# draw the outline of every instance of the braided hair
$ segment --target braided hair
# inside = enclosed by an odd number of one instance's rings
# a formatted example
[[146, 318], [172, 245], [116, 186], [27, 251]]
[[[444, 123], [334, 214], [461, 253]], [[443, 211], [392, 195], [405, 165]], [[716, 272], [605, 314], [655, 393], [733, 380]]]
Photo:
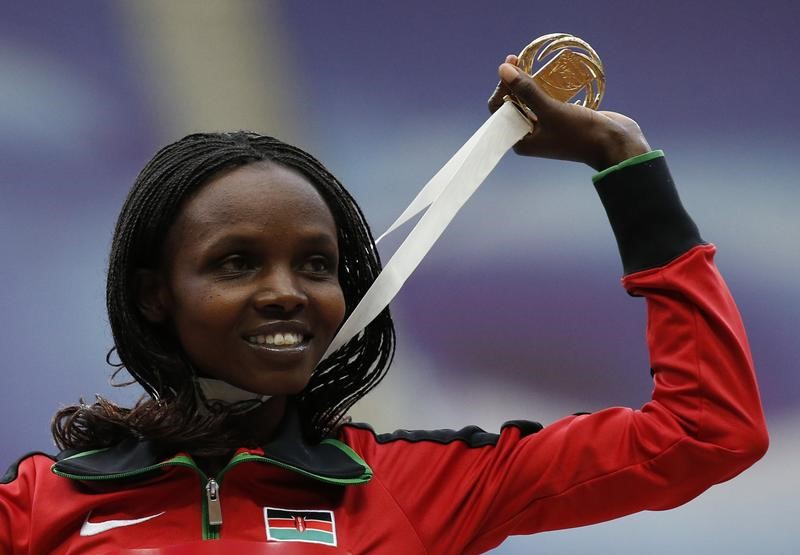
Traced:
[[[229, 426], [235, 412], [217, 404], [212, 412], [198, 410], [192, 367], [176, 340], [148, 321], [137, 306], [136, 274], [139, 269], [157, 269], [161, 264], [162, 244], [185, 202], [215, 175], [231, 168], [267, 161], [289, 167], [305, 176], [323, 197], [336, 222], [340, 254], [339, 281], [349, 315], [382, 269], [371, 231], [358, 205], [341, 184], [319, 161], [304, 151], [272, 137], [247, 132], [191, 134], [161, 149], [139, 174], [121, 210], [112, 241], [107, 280], [107, 308], [114, 341], [114, 349], [118, 356], [117, 371], [126, 370], [149, 394], [130, 409], [120, 407], [100, 396], [91, 407], [83, 403], [62, 409], [53, 417], [53, 436], [61, 449], [101, 448], [131, 437], [158, 441], [199, 454], [217, 453], [249, 442]], [[329, 436], [349, 409], [383, 379], [393, 356], [395, 340], [393, 323], [387, 308], [360, 334], [319, 363], [305, 389], [295, 398], [306, 438], [314, 442]]]

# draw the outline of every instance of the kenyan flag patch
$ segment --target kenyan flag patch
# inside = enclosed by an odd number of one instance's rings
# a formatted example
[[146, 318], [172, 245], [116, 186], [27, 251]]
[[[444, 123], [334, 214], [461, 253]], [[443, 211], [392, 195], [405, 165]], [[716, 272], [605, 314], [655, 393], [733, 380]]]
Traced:
[[268, 541], [304, 542], [322, 544], [332, 546], [337, 546], [334, 515], [332, 511], [318, 510], [299, 510], [269, 507], [264, 507], [264, 514]]

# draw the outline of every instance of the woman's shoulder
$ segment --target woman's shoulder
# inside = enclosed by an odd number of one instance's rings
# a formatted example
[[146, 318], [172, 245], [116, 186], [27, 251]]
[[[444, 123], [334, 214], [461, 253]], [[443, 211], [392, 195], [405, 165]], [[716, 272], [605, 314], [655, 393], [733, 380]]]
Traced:
[[0, 478], [0, 486], [11, 484], [17, 481], [22, 477], [36, 474], [38, 470], [44, 468], [49, 469], [58, 460], [58, 456], [56, 456], [39, 451], [33, 451], [23, 455], [13, 462], [9, 466]]
[[506, 432], [514, 430], [516, 436], [523, 437], [540, 431], [543, 427], [540, 423], [523, 420], [514, 420], [503, 423], [499, 433], [487, 432], [474, 424], [458, 429], [400, 429], [386, 433], [378, 433], [369, 423], [355, 422], [345, 422], [339, 429], [339, 439], [352, 446], [383, 445], [403, 444], [407, 445], [420, 444], [448, 445], [455, 444], [470, 448], [479, 448], [496, 445]]

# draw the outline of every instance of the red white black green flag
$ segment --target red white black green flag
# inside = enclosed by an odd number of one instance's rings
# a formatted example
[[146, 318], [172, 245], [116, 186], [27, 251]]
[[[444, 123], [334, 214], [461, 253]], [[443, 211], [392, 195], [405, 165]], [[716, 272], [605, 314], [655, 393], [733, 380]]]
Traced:
[[334, 515], [332, 511], [320, 510], [299, 510], [282, 508], [264, 507], [264, 514], [268, 541], [283, 541], [315, 543], [333, 546], [337, 546]]

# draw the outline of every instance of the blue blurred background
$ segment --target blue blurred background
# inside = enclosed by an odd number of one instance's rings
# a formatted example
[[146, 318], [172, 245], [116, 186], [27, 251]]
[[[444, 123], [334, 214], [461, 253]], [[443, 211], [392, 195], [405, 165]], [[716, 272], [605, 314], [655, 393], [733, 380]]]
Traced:
[[[604, 59], [609, 84], [603, 107], [637, 118], [653, 146], [665, 150], [685, 203], [708, 240], [719, 246], [718, 263], [734, 292], [748, 328], [772, 435], [771, 450], [758, 465], [683, 507], [666, 513], [644, 513], [602, 525], [508, 540], [496, 553], [789, 553], [799, 544], [795, 521], [800, 447], [796, 332], [800, 327], [798, 190], [795, 171], [800, 80], [795, 47], [800, 9], [791, 1], [432, 2], [74, 1], [0, 2], [0, 304], [3, 386], [0, 390], [0, 467], [29, 450], [53, 451], [48, 422], [57, 408], [100, 393], [130, 403], [140, 391], [111, 389], [104, 357], [111, 344], [104, 308], [104, 272], [115, 216], [137, 172], [159, 147], [194, 130], [250, 129], [275, 135], [315, 153], [356, 195], [376, 232], [383, 231], [419, 189], [486, 118], [485, 100], [496, 83], [496, 65], [537, 36], [558, 30], [588, 39]], [[620, 267], [613, 238], [590, 182], [591, 169], [568, 163], [517, 158], [509, 154], [451, 226], [393, 304], [400, 346], [390, 377], [354, 410], [354, 418], [372, 422], [378, 429], [480, 426], [495, 431], [504, 420], [522, 418], [549, 423], [565, 414], [613, 405], [640, 406], [651, 390], [644, 339], [644, 304], [619, 288]], [[388, 257], [403, 232], [381, 245]]]

